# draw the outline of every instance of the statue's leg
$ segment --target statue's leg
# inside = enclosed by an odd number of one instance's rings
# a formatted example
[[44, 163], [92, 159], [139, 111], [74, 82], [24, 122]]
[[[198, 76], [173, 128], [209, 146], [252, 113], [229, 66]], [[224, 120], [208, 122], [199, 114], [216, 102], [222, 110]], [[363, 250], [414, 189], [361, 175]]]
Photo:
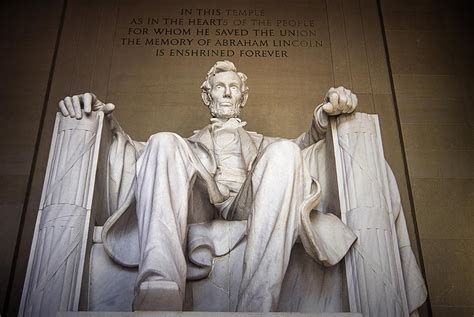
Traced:
[[280, 141], [269, 145], [256, 163], [252, 178], [253, 201], [248, 223], [248, 232], [247, 243], [244, 260], [244, 268], [242, 281], [239, 293], [238, 311], [273, 311], [277, 308], [282, 283], [289, 261], [292, 247], [297, 237], [299, 220], [298, 215], [298, 207], [310, 192], [311, 186], [311, 178], [304, 165], [301, 150], [293, 143], [289, 141]]
[[136, 207], [138, 221], [140, 249], [140, 259], [134, 310], [180, 310], [185, 289], [186, 263], [183, 251], [186, 237], [189, 194], [195, 178], [196, 170], [190, 156], [194, 155], [185, 140], [173, 133], [159, 133], [152, 136], [137, 164]]

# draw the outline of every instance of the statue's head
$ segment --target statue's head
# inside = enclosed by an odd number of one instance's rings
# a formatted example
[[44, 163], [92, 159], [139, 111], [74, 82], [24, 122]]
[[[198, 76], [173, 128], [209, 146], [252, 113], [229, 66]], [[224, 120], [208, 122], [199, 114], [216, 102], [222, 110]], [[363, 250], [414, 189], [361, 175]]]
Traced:
[[229, 61], [218, 61], [209, 71], [205, 80], [201, 86], [201, 94], [203, 102], [209, 109], [213, 117], [225, 119], [234, 117], [238, 117], [240, 113], [240, 109], [244, 107], [248, 96], [248, 89], [245, 83], [247, 79], [246, 75], [238, 71], [233, 63]]

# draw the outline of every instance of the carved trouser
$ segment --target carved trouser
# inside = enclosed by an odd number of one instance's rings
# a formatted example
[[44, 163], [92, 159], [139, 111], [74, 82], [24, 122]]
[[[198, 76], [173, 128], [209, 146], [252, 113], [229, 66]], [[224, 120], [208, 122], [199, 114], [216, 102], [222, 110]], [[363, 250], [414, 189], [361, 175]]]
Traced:
[[[292, 247], [297, 237], [299, 220], [298, 207], [310, 192], [312, 180], [305, 167], [300, 149], [291, 141], [278, 141], [266, 147], [255, 164], [252, 179], [253, 203], [248, 221], [247, 242], [244, 259], [243, 275], [239, 295], [238, 311], [271, 311], [276, 309], [282, 283], [288, 264]], [[138, 163], [136, 198], [140, 241], [140, 262], [138, 283], [154, 274], [177, 283], [180, 290], [184, 295], [186, 272], [186, 265], [184, 252], [187, 224], [187, 217], [189, 196], [196, 177], [202, 169], [197, 158], [191, 150], [186, 140], [173, 133], [159, 133], [152, 137]]]

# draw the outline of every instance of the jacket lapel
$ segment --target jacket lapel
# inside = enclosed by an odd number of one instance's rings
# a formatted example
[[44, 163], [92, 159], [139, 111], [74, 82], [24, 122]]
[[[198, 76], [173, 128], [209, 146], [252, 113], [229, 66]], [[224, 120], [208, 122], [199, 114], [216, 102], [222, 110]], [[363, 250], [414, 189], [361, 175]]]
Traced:
[[256, 157], [258, 153], [258, 149], [263, 139], [262, 135], [252, 132], [251, 134], [242, 128], [238, 128], [237, 130], [239, 134], [243, 159], [244, 159], [247, 168], [250, 168], [253, 161]]
[[191, 142], [196, 143], [197, 143], [201, 145], [205, 148], [211, 153], [214, 153], [214, 148], [212, 138], [210, 132], [210, 125], [207, 125], [207, 126], [200, 130], [196, 133], [187, 139]]

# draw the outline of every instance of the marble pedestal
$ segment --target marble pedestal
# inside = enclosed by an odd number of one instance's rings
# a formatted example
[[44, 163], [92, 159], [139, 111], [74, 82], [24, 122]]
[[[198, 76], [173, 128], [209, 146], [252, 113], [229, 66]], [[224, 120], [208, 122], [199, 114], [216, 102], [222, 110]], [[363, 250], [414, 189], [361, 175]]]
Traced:
[[250, 313], [241, 312], [237, 313], [231, 312], [120, 312], [122, 313], [114, 312], [58, 312], [56, 316], [59, 317], [133, 317], [362, 317], [362, 314], [356, 313], [289, 313], [285, 312], [271, 313]]

